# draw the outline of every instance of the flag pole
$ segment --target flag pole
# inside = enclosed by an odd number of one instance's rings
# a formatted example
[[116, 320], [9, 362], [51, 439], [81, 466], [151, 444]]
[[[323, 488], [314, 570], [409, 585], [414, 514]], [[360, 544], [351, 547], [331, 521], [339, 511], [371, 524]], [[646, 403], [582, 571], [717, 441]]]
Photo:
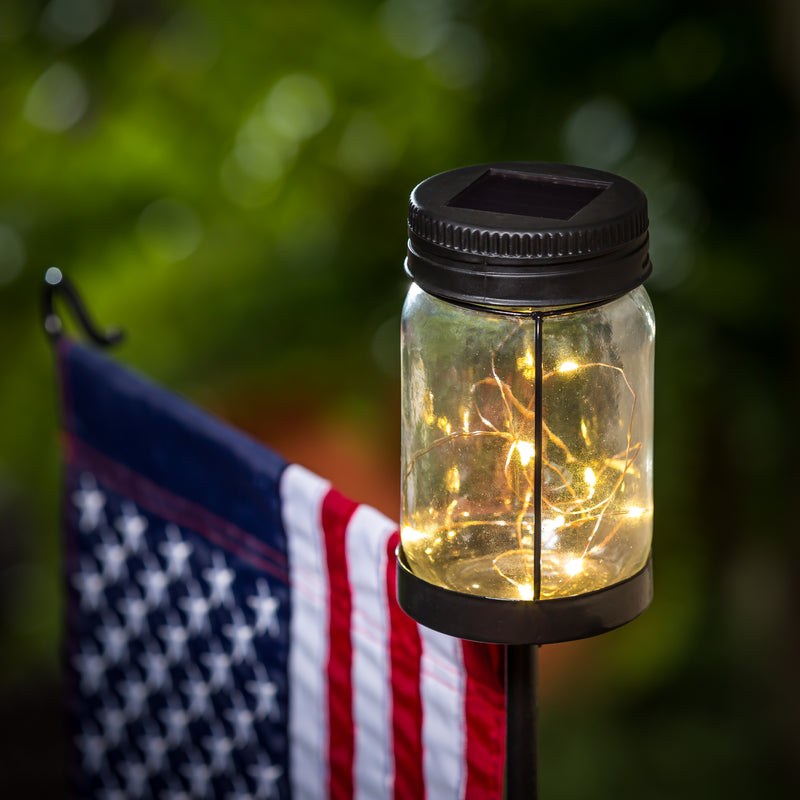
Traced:
[[537, 728], [538, 706], [538, 645], [505, 645], [506, 665], [506, 800], [536, 800], [538, 793], [538, 733]]

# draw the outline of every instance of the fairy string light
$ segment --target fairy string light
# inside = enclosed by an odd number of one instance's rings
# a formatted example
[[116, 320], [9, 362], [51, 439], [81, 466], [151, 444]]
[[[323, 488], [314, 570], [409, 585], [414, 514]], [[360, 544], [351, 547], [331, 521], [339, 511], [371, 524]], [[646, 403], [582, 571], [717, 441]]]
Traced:
[[[587, 531], [582, 538], [582, 547], [575, 544], [566, 549], [568, 558], [558, 565], [556, 578], [550, 577], [546, 596], [570, 594], [572, 586], [584, 575], [587, 557], [608, 547], [626, 523], [643, 515], [646, 510], [636, 505], [625, 508], [620, 499], [627, 478], [636, 474], [635, 464], [643, 446], [632, 439], [637, 405], [637, 395], [622, 367], [600, 361], [580, 362], [568, 358], [541, 376], [542, 394], [546, 398], [549, 386], [561, 376], [585, 376], [599, 371], [618, 375], [630, 397], [630, 413], [625, 422], [624, 449], [582, 460], [567, 443], [579, 436], [586, 447], [594, 444], [586, 420], [570, 421], [578, 430], [555, 429], [542, 416], [542, 464], [550, 480], [541, 493], [541, 509], [533, 508], [535, 448], [532, 435], [536, 423], [533, 397], [523, 397], [524, 390], [534, 387], [535, 364], [529, 347], [517, 356], [513, 377], [504, 380], [497, 362], [524, 326], [521, 318], [493, 350], [490, 361], [490, 374], [475, 381], [469, 388], [470, 406], [460, 411], [461, 425], [435, 412], [433, 395], [427, 393], [424, 412], [427, 422], [445, 434], [413, 453], [406, 466], [405, 480], [410, 481], [421, 460], [434, 451], [457, 442], [487, 438], [503, 442], [504, 458], [502, 473], [507, 497], [506, 506], [516, 505], [507, 524], [496, 520], [495, 525], [513, 524], [515, 546], [496, 555], [491, 562], [494, 572], [511, 585], [522, 599], [534, 598], [534, 554], [531, 518], [542, 513], [543, 551], [556, 553], [563, 538], [571, 532]], [[456, 516], [462, 479], [456, 463], [446, 473], [446, 488], [453, 498], [444, 511], [444, 527], [436, 526], [440, 534], [434, 545], [444, 536], [452, 540], [460, 532], [486, 524], [485, 520], [472, 518], [467, 510]], [[430, 555], [432, 544], [424, 551]]]

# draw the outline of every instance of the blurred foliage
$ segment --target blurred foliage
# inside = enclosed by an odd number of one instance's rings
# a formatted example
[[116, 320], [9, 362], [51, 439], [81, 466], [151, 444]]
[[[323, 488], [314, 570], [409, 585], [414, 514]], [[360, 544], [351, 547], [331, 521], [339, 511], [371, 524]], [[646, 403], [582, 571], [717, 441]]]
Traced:
[[267, 410], [298, 403], [362, 425], [395, 447], [393, 406], [398, 389], [397, 321], [407, 281], [402, 271], [407, 192], [427, 175], [464, 164], [511, 159], [567, 161], [617, 171], [642, 185], [649, 198], [654, 275], [648, 285], [658, 313], [656, 598], [645, 618], [592, 644], [592, 658], [569, 670], [570, 686], [545, 704], [541, 736], [543, 797], [765, 795], [797, 781], [800, 649], [794, 629], [798, 601], [792, 491], [796, 483], [794, 405], [798, 343], [793, 307], [794, 274], [786, 252], [796, 210], [798, 139], [789, 63], [776, 45], [792, 3], [700, 0], [504, 0], [484, 4], [467, 0], [321, 0], [221, 3], [210, 0], [5, 0], [0, 6], [0, 485], [0, 673], [8, 688], [56, 665], [59, 622], [57, 417], [50, 354], [40, 327], [36, 301], [45, 267], [56, 264], [76, 281], [101, 320], [120, 324], [131, 334], [117, 356], [204, 404], [223, 409], [230, 397], [258, 397]]

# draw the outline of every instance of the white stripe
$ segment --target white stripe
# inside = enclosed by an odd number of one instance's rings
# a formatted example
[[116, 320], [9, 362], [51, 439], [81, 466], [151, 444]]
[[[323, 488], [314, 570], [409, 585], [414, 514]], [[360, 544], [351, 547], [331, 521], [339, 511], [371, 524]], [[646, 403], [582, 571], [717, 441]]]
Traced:
[[329, 483], [298, 465], [289, 465], [282, 474], [280, 489], [283, 523], [286, 532], [292, 594], [288, 685], [289, 689], [289, 759], [293, 799], [298, 800], [319, 800], [328, 794], [328, 713], [327, 660], [329, 647], [327, 598], [329, 593], [321, 517], [322, 503], [330, 487]]
[[389, 625], [385, 578], [386, 572], [386, 541], [397, 525], [369, 506], [359, 506], [349, 521], [346, 533], [346, 551], [352, 608], [351, 626], [354, 741], [354, 800], [390, 800], [393, 796], [393, 775], [389, 648]]
[[420, 672], [423, 723], [422, 728], [423, 770], [426, 798], [462, 798], [465, 790], [465, 775], [466, 769], [464, 695], [465, 677], [459, 640], [419, 626], [422, 649]]

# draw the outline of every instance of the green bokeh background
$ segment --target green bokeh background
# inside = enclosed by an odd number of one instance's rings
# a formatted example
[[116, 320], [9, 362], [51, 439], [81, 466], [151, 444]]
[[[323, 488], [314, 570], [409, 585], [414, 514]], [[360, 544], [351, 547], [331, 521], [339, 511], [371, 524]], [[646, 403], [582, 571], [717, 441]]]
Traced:
[[542, 690], [541, 795], [560, 798], [768, 796], [800, 787], [797, 497], [797, 285], [790, 253], [797, 222], [800, 10], [793, 0], [513, 0], [261, 1], [165, 0], [5, 0], [0, 6], [0, 722], [5, 775], [36, 797], [56, 794], [59, 777], [58, 648], [60, 617], [57, 412], [50, 350], [39, 325], [38, 300], [44, 270], [56, 264], [78, 284], [98, 317], [129, 331], [117, 357], [254, 432], [264, 430], [263, 418], [296, 408], [398, 454], [399, 313], [407, 281], [402, 271], [408, 191], [428, 175], [464, 164], [511, 159], [567, 161], [617, 172], [639, 183], [649, 196], [654, 274], [648, 285], [657, 314], [655, 602], [641, 620], [591, 643], [563, 647], [553, 659]]

